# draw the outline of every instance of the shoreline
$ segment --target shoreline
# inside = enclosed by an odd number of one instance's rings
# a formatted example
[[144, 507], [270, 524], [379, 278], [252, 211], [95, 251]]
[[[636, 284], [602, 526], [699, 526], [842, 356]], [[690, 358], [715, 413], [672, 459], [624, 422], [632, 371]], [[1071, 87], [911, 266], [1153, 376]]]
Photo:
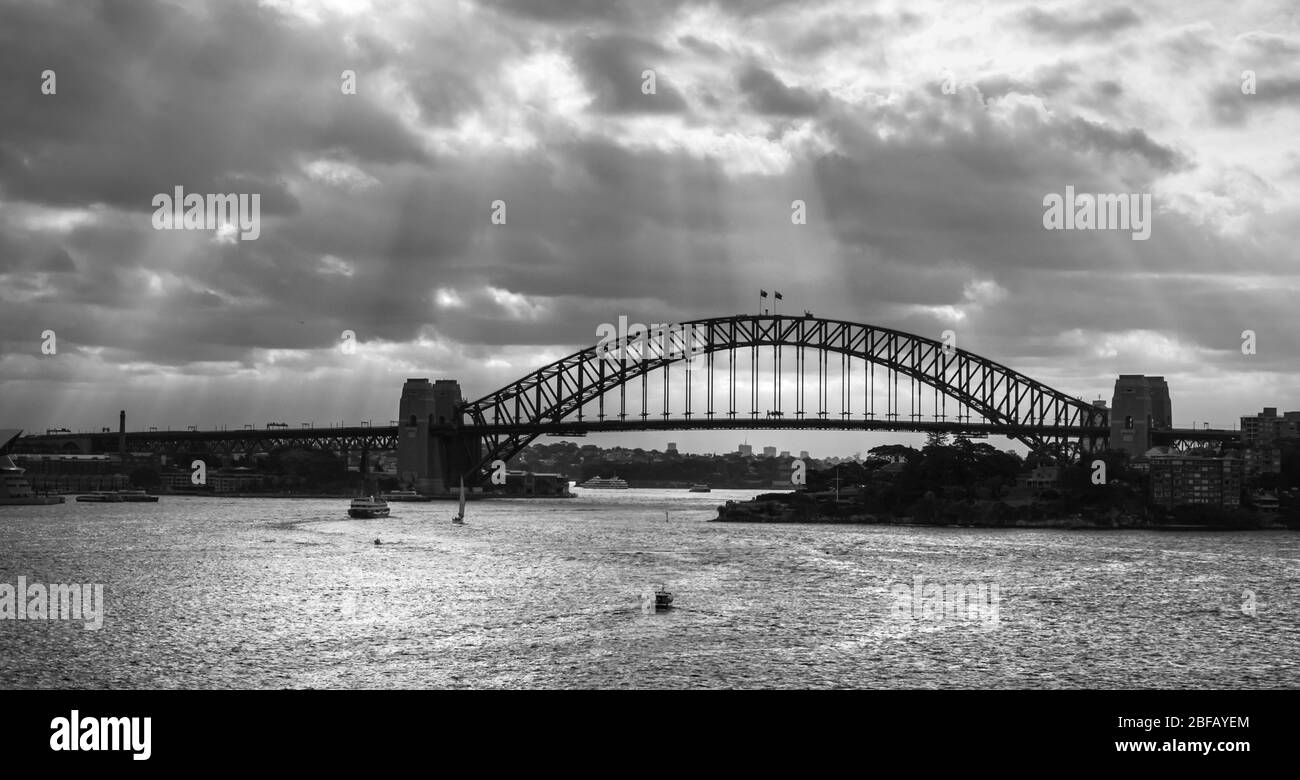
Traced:
[[951, 517], [930, 522], [919, 521], [913, 516], [867, 512], [864, 504], [826, 501], [810, 495], [788, 493], [777, 496], [769, 494], [746, 501], [729, 501], [717, 507], [717, 516], [708, 522], [810, 525], [873, 525], [946, 528], [1017, 529], [1042, 529], [1120, 531], [1131, 530], [1179, 532], [1296, 531], [1300, 528], [1270, 517], [1257, 515], [1248, 522], [1223, 523], [1154, 522], [1146, 516], [1114, 509], [1096, 513], [1060, 513], [1036, 515], [1000, 502], [987, 501], [968, 505], [971, 519], [953, 522]]

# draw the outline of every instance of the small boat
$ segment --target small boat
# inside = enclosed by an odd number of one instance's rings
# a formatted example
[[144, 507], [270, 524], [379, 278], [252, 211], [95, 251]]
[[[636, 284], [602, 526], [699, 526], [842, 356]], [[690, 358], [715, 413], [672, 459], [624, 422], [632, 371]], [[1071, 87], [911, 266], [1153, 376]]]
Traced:
[[709, 485], [701, 483], [697, 483], [690, 486], [689, 492], [698, 493], [707, 493], [711, 492], [711, 488]]
[[466, 501], [466, 492], [462, 476], [460, 481], [459, 494], [459, 511], [457, 515], [452, 518], [452, 523], [456, 525], [464, 525], [464, 520]]
[[655, 600], [655, 610], [661, 610], [672, 608], [673, 597], [672, 593], [668, 591], [661, 585], [656, 589], [654, 594]]
[[110, 491], [97, 491], [90, 494], [77, 495], [76, 502], [121, 502], [125, 500], [118, 492]]
[[592, 477], [578, 486], [587, 489], [628, 489], [628, 482], [615, 476], [610, 478]]
[[349, 516], [356, 518], [370, 519], [389, 516], [389, 508], [386, 501], [381, 498], [369, 497], [353, 498], [348, 511]]
[[159, 500], [158, 496], [149, 495], [145, 490], [118, 490], [117, 493], [121, 501], [130, 502], [156, 502]]
[[426, 502], [430, 500], [430, 497], [424, 496], [413, 490], [397, 490], [382, 494], [381, 498], [386, 501], [393, 502]]

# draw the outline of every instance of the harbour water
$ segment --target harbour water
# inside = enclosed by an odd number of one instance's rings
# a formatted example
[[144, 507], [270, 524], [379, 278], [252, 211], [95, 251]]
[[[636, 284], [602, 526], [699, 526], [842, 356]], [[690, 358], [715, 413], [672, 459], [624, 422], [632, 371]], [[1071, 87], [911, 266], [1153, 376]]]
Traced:
[[[1300, 535], [1283, 532], [1199, 533], [709, 523], [720, 503], [751, 496], [753, 491], [632, 490], [583, 492], [572, 500], [489, 500], [472, 503], [464, 528], [450, 524], [450, 503], [395, 503], [387, 520], [349, 520], [346, 500], [163, 497], [157, 504], [78, 504], [0, 508], [0, 583], [102, 583], [106, 605], [102, 629], [67, 620], [0, 620], [0, 688], [1300, 688]], [[925, 587], [997, 586], [995, 621], [899, 608], [899, 591]], [[662, 582], [675, 594], [674, 610], [645, 610], [643, 595]]]

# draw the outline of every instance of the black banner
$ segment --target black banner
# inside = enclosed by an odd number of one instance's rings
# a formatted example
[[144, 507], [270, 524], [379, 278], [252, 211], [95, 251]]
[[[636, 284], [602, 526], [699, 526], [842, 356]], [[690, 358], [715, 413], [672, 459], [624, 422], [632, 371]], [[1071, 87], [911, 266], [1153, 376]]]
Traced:
[[1294, 692], [979, 692], [975, 691], [683, 692], [199, 691], [13, 691], [4, 693], [0, 727], [6, 757], [50, 769], [108, 767], [124, 771], [253, 766], [336, 767], [347, 764], [429, 761], [434, 754], [450, 768], [463, 761], [565, 767], [565, 756], [624, 758], [634, 766], [638, 755], [698, 756], [690, 761], [732, 768], [745, 764], [831, 767], [847, 761], [866, 768], [887, 760], [897, 768], [1091, 766], [1236, 766], [1260, 761], [1285, 762], [1293, 755]]

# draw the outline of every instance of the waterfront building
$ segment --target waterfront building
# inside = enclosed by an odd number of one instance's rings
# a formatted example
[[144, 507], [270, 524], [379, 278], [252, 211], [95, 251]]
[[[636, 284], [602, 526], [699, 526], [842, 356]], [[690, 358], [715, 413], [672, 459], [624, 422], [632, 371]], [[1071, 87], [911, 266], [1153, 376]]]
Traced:
[[1242, 453], [1246, 478], [1256, 478], [1264, 474], [1281, 474], [1282, 464], [1281, 450], [1277, 446], [1261, 444], [1247, 446]]
[[1178, 505], [1203, 504], [1234, 508], [1239, 506], [1243, 475], [1243, 460], [1232, 454], [1224, 456], [1196, 455], [1172, 451], [1165, 453], [1152, 453], [1147, 456], [1149, 473], [1149, 498], [1152, 504], [1168, 509]]
[[197, 487], [192, 484], [192, 476], [190, 471], [175, 469], [163, 471], [159, 477], [161, 488], [167, 490], [187, 490]]
[[123, 472], [125, 468], [118, 456], [105, 454], [93, 455], [71, 454], [17, 454], [12, 457], [27, 472], [25, 476], [34, 491], [45, 493], [70, 493], [125, 489], [131, 486], [129, 479]]
[[1017, 477], [1017, 487], [1033, 489], [1044, 489], [1054, 487], [1060, 482], [1060, 467], [1056, 465], [1039, 465]]
[[245, 467], [236, 467], [228, 469], [223, 469], [213, 474], [208, 475], [207, 480], [215, 493], [230, 493], [257, 492], [263, 487], [264, 475]]

